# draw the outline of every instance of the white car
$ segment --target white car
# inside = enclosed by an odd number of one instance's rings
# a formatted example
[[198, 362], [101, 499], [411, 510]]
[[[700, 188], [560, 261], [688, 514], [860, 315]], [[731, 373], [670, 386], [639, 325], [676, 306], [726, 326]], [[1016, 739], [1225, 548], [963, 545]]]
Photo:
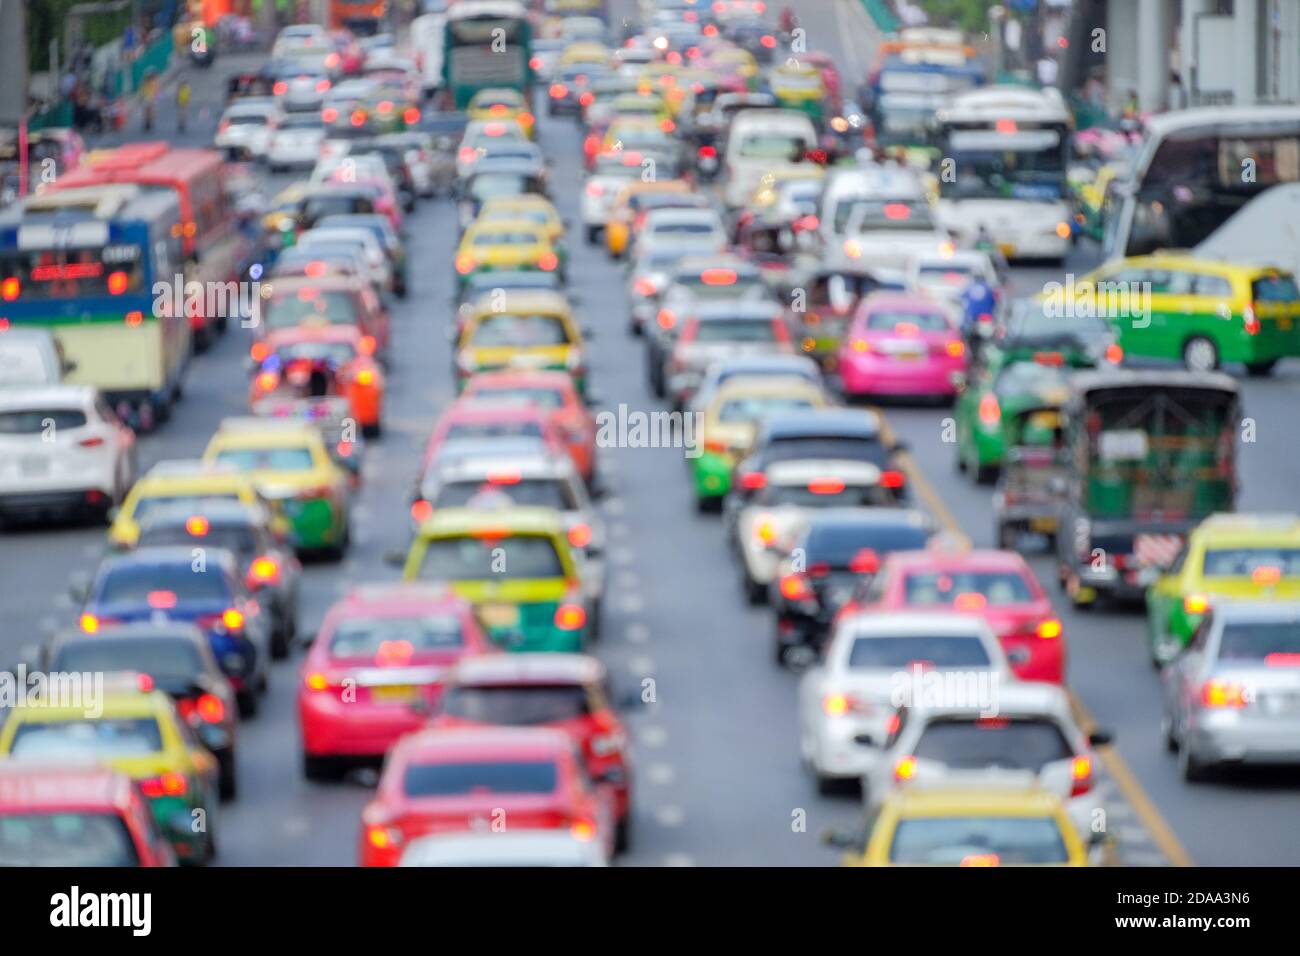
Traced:
[[634, 152], [610, 151], [597, 156], [592, 170], [586, 180], [580, 198], [580, 213], [586, 241], [591, 245], [597, 241], [607, 225], [614, 200], [622, 187], [642, 174], [641, 157]]
[[844, 234], [840, 261], [853, 265], [868, 264], [883, 277], [888, 273], [902, 276], [913, 258], [939, 256], [954, 250], [954, 244], [949, 233], [940, 226], [928, 201], [922, 196], [908, 196], [895, 198], [883, 197], [857, 200], [853, 205]]
[[946, 248], [936, 251], [924, 251], [916, 254], [908, 265], [906, 280], [909, 288], [936, 298], [952, 301], [960, 300], [962, 293], [971, 282], [980, 280], [995, 288], [1001, 285], [996, 268], [989, 254], [980, 250], [954, 250]]
[[47, 328], [8, 328], [0, 338], [0, 389], [60, 384], [65, 374], [74, 370], [76, 364], [66, 359], [57, 338]]
[[710, 208], [696, 208], [669, 207], [649, 210], [635, 238], [635, 249], [660, 247], [666, 245], [689, 246], [692, 251], [710, 249], [722, 252], [729, 244], [726, 230], [718, 213]]
[[[870, 775], [882, 766], [898, 728], [899, 704], [910, 699], [910, 664], [927, 661], [926, 673], [942, 676], [948, 674], [976, 680], [1002, 693], [1014, 678], [1008, 660], [996, 636], [980, 616], [955, 613], [902, 611], [859, 613], [846, 616], [836, 625], [822, 662], [802, 675], [798, 697], [800, 756], [822, 792], [833, 789], [836, 780], [871, 779], [871, 796], [875, 798], [880, 785]], [[904, 728], [910, 730], [914, 712]]]
[[358, 247], [369, 271], [369, 278], [378, 290], [393, 291], [395, 279], [390, 261], [383, 247], [372, 231], [364, 227], [317, 227], [304, 232], [297, 240], [296, 247], [301, 250], [310, 250], [315, 244], [344, 244]]
[[599, 841], [580, 839], [566, 830], [533, 830], [521, 829], [496, 832], [452, 832], [420, 837], [410, 842], [400, 858], [399, 867], [604, 867], [609, 865]]
[[1068, 693], [1062, 686], [1041, 682], [1018, 682], [1003, 675], [989, 701], [932, 700], [925, 687], [919, 691], [925, 699], [907, 708], [899, 730], [863, 777], [863, 800], [869, 806], [877, 806], [891, 790], [914, 782], [976, 785], [990, 777], [1031, 775], [1033, 782], [1062, 798], [1069, 816], [1085, 839], [1094, 832], [1097, 819], [1104, 819], [1104, 807], [1098, 783], [1099, 761], [1092, 748], [1109, 743], [1111, 735], [1098, 731], [1086, 735], [1075, 721]]
[[137, 461], [134, 431], [122, 423], [95, 387], [83, 385], [52, 385], [0, 391], [0, 516], [87, 513], [102, 518], [123, 500], [136, 477]]
[[489, 120], [473, 120], [467, 124], [457, 151], [456, 169], [458, 178], [463, 180], [470, 175], [479, 158], [484, 155], [490, 146], [507, 142], [525, 144], [529, 142], [521, 127], [515, 121]]
[[218, 126], [214, 142], [215, 147], [225, 151], [230, 155], [260, 159], [267, 155], [273, 133], [283, 118], [282, 110], [271, 98], [251, 97], [235, 101], [225, 111]]
[[766, 472], [766, 484], [738, 510], [733, 528], [733, 549], [740, 558], [743, 589], [751, 604], [764, 601], [782, 559], [789, 551], [805, 526], [809, 511], [823, 507], [866, 506], [887, 506], [892, 503], [892, 493], [880, 485], [881, 469], [872, 463], [841, 460], [802, 459], [771, 464]]
[[294, 167], [311, 166], [317, 162], [325, 135], [325, 131], [318, 112], [296, 112], [287, 114], [273, 132], [267, 151], [266, 160], [270, 171], [274, 173]]
[[817, 134], [811, 119], [805, 113], [781, 109], [741, 109], [732, 120], [725, 151], [727, 177], [723, 199], [729, 208], [738, 209], [746, 205], [765, 175], [771, 171], [799, 161], [800, 157], [817, 146]]

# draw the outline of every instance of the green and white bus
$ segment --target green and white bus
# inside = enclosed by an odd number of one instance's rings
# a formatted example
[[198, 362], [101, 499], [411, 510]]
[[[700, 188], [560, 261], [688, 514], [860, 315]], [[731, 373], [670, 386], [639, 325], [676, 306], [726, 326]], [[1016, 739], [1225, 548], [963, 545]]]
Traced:
[[478, 90], [505, 87], [520, 90], [531, 103], [534, 75], [532, 64], [532, 27], [527, 8], [515, 0], [461, 0], [447, 9], [443, 33], [444, 93], [447, 109], [463, 110]]

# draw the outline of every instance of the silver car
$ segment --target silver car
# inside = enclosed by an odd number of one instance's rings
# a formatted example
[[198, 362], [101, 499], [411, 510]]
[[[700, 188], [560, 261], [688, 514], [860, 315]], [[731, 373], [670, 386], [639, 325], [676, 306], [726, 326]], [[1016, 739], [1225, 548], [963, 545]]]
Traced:
[[1168, 664], [1163, 672], [1163, 730], [1169, 748], [1177, 751], [1182, 774], [1188, 782], [1202, 780], [1213, 767], [1229, 764], [1300, 764], [1300, 645], [1300, 602], [1247, 603], [1222, 602], [1208, 612], [1185, 650]]
[[769, 300], [702, 303], [685, 316], [680, 332], [667, 358], [665, 371], [666, 393], [676, 407], [684, 407], [693, 395], [710, 365], [721, 359], [736, 356], [776, 354], [795, 354], [781, 308]]

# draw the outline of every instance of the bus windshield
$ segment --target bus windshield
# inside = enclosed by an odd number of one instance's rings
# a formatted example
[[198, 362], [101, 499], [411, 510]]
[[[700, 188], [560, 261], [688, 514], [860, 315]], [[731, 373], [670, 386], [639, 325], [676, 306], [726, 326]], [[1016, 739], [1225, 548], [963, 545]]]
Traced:
[[962, 173], [951, 182], [940, 182], [941, 194], [946, 198], [959, 199], [984, 198], [1001, 199], [1056, 200], [1063, 196], [1065, 185], [1065, 154], [1060, 130], [1045, 128], [1006, 133], [989, 130], [960, 130], [952, 132], [948, 141], [949, 153]]
[[444, 30], [444, 63], [448, 85], [454, 90], [457, 108], [463, 108], [478, 90], [491, 87], [507, 87], [523, 91], [530, 82], [531, 30], [526, 18], [484, 15], [449, 19]]

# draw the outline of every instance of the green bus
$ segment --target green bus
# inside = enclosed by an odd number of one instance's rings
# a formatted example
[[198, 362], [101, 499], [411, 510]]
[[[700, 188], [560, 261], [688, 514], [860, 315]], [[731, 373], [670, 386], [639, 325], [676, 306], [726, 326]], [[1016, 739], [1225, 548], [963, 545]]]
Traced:
[[515, 0], [461, 0], [448, 9], [443, 34], [444, 53], [443, 62], [444, 95], [447, 99], [446, 109], [463, 110], [477, 92], [483, 89], [507, 87], [519, 90], [531, 103], [534, 78], [532, 64], [532, 27], [526, 7]]

